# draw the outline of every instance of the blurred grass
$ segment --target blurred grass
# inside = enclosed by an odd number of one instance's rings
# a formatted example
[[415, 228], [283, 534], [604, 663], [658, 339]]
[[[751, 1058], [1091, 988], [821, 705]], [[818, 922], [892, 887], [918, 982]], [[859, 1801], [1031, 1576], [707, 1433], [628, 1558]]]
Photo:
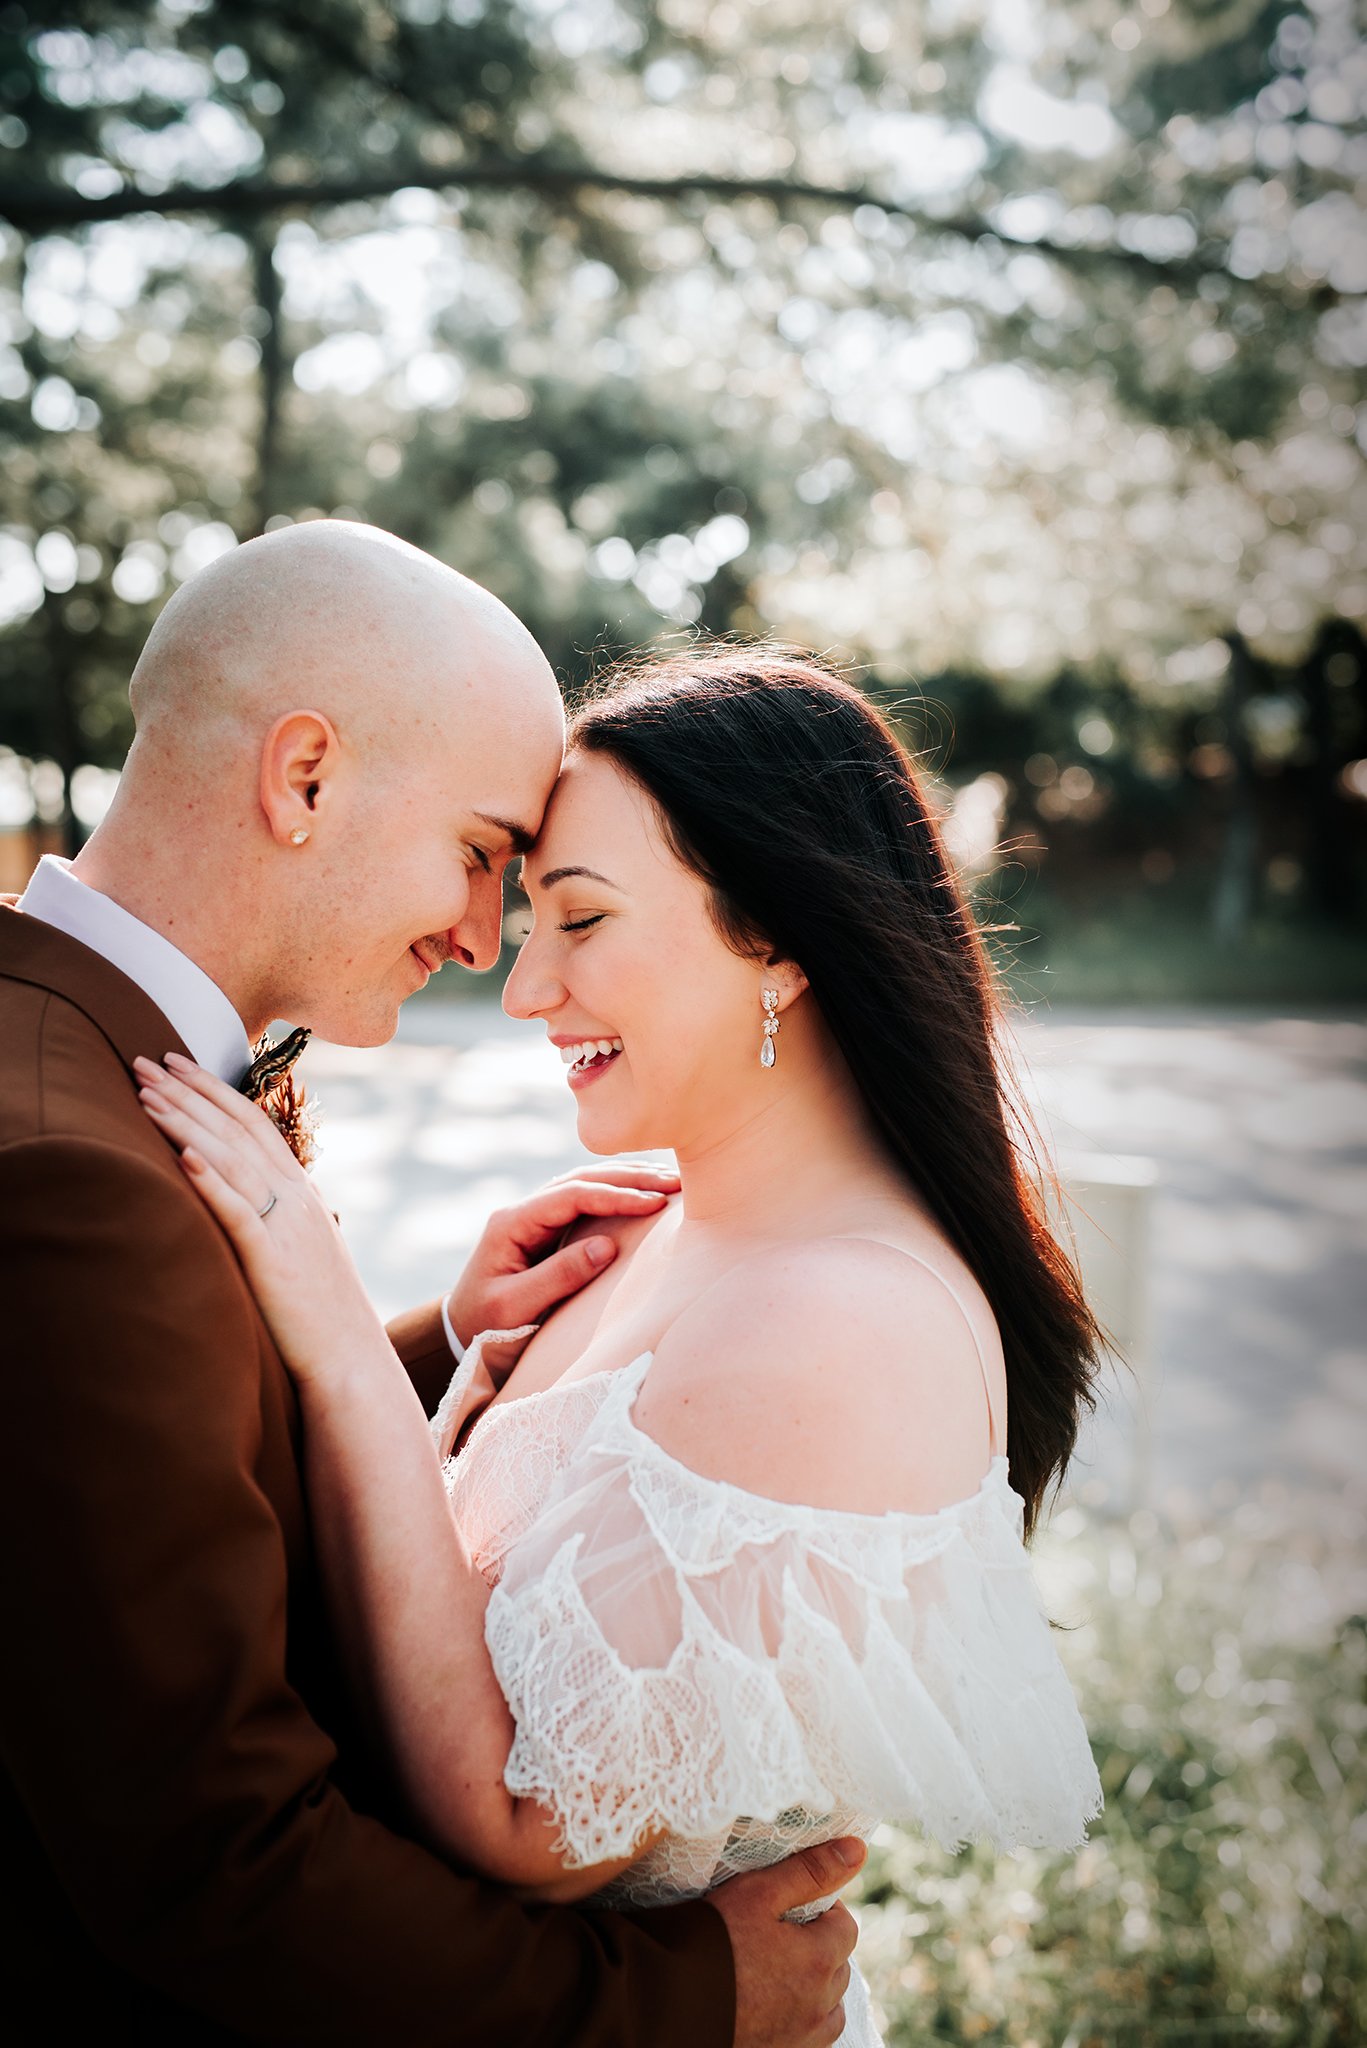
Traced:
[[1252, 2048], [1356, 2048], [1367, 2036], [1367, 1622], [1354, 1607], [1362, 1528], [1312, 1534], [1283, 1511], [1250, 1501], [1205, 1525], [1162, 1526], [1147, 1512], [1120, 1524], [1089, 1520], [1079, 1506], [1063, 1509], [1037, 1547], [1037, 1569], [1050, 1613], [1070, 1624], [1059, 1640], [1093, 1743], [1108, 1805], [1075, 1855], [945, 1853], [892, 1829], [879, 1831], [862, 1885], [860, 1958], [885, 2020], [889, 2048], [972, 2043], [998, 2048]]
[[1019, 928], [990, 938], [994, 955], [1014, 995], [1023, 1002], [1075, 1005], [1259, 1002], [1335, 1003], [1367, 1001], [1367, 928], [1329, 922], [1289, 901], [1260, 908], [1237, 943], [1221, 945], [1214, 936], [1205, 893], [1173, 883], [1161, 888], [1132, 887], [1107, 898], [1063, 894], [1038, 886], [1020, 890], [1013, 901], [979, 904], [984, 925], [1013, 924]]

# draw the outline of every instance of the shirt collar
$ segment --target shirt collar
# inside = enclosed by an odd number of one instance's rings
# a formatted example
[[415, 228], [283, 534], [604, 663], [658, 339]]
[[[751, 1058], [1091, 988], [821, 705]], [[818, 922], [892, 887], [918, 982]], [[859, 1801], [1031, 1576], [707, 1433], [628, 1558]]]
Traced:
[[162, 1011], [198, 1063], [232, 1086], [239, 1086], [251, 1062], [251, 1049], [241, 1020], [226, 995], [206, 973], [167, 939], [72, 873], [69, 862], [49, 854], [42, 858], [17, 907], [91, 948], [135, 982]]

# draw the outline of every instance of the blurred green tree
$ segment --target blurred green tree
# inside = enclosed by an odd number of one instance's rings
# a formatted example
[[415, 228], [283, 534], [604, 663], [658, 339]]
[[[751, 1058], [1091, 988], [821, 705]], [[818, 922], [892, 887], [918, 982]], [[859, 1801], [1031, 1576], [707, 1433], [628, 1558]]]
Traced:
[[[1041, 691], [1061, 671], [1093, 677], [1092, 698], [1129, 696], [1103, 759], [1071, 740], [1056, 760], [1116, 792], [1172, 786], [1171, 751], [1194, 718], [1224, 715], [1231, 633], [1284, 670], [1330, 619], [1367, 612], [1364, 476], [1356, 400], [1367, 262], [1356, 204], [1367, 71], [1348, 7], [1147, 1], [1055, 10], [757, 5], [743, 10], [692, 0], [602, 8], [421, 0], [383, 9], [359, 0], [89, 0], [0, 10], [0, 204], [12, 350], [0, 358], [6, 563], [18, 593], [1, 618], [18, 676], [5, 736], [20, 752], [117, 762], [126, 737], [118, 689], [154, 605], [206, 553], [284, 517], [354, 509], [458, 560], [515, 604], [567, 670], [668, 627], [768, 629], [860, 660], [893, 699], [919, 674], [963, 740], [977, 721], [956, 675], [989, 676], [1005, 723], [1051, 722]], [[1313, 713], [1313, 684], [1290, 692], [1298, 748], [1324, 749], [1319, 800], [1343, 810], [1339, 772], [1364, 737]]]

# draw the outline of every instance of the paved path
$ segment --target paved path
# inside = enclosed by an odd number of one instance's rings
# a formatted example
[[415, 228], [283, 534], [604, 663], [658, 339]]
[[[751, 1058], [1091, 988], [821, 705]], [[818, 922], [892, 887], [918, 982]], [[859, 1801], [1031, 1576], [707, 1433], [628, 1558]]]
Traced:
[[[1279, 1481], [1305, 1494], [1363, 1490], [1367, 1466], [1367, 1020], [1350, 1017], [1140, 1012], [1071, 1014], [1024, 1025], [1020, 1040], [1033, 1094], [1053, 1143], [1074, 1161], [1137, 1154], [1154, 1161], [1150, 1356], [1137, 1360], [1152, 1419], [1149, 1495], [1157, 1503], [1185, 1493], [1228, 1506], [1243, 1493]], [[319, 1171], [377, 1300], [387, 1313], [448, 1286], [489, 1209], [582, 1159], [559, 1057], [534, 1030], [510, 1022], [490, 1003], [436, 999], [408, 1005], [398, 1041], [375, 1053], [314, 1045], [305, 1068], [324, 1108], [324, 1149]], [[1084, 1500], [1120, 1506], [1128, 1494], [1137, 1405], [1116, 1382], [1103, 1419], [1089, 1433], [1072, 1481]]]

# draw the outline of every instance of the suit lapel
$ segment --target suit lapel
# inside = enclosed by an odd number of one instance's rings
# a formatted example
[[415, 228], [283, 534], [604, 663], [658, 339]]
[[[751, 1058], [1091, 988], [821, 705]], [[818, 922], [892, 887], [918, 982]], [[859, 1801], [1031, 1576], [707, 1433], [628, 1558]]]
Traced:
[[[22, 981], [57, 995], [81, 1011], [129, 1069], [138, 1055], [159, 1061], [169, 1049], [191, 1054], [164, 1014], [138, 984], [89, 947], [38, 918], [17, 911], [13, 896], [0, 895], [0, 980]], [[298, 1504], [300, 1480], [295, 1466], [299, 1423], [297, 1397], [270, 1332], [253, 1298], [252, 1312], [275, 1368], [269, 1376], [268, 1400], [281, 1414], [284, 1434], [270, 1454], [279, 1460], [272, 1470], [273, 1498], [294, 1505], [279, 1508], [289, 1525], [291, 1545], [303, 1524], [303, 1512]], [[145, 1121], [130, 1096], [128, 1108], [136, 1131], [145, 1137]], [[167, 1145], [165, 1155], [167, 1170], [183, 1185]], [[151, 1156], [160, 1156], [162, 1145], [154, 1145]], [[187, 1187], [187, 1200], [199, 1201]]]
[[17, 911], [15, 897], [0, 895], [0, 976], [50, 990], [79, 1008], [98, 1029], [130, 1069], [137, 1055], [160, 1061], [172, 1049], [189, 1056], [189, 1050], [157, 1005], [134, 981], [92, 949], [40, 919]]

